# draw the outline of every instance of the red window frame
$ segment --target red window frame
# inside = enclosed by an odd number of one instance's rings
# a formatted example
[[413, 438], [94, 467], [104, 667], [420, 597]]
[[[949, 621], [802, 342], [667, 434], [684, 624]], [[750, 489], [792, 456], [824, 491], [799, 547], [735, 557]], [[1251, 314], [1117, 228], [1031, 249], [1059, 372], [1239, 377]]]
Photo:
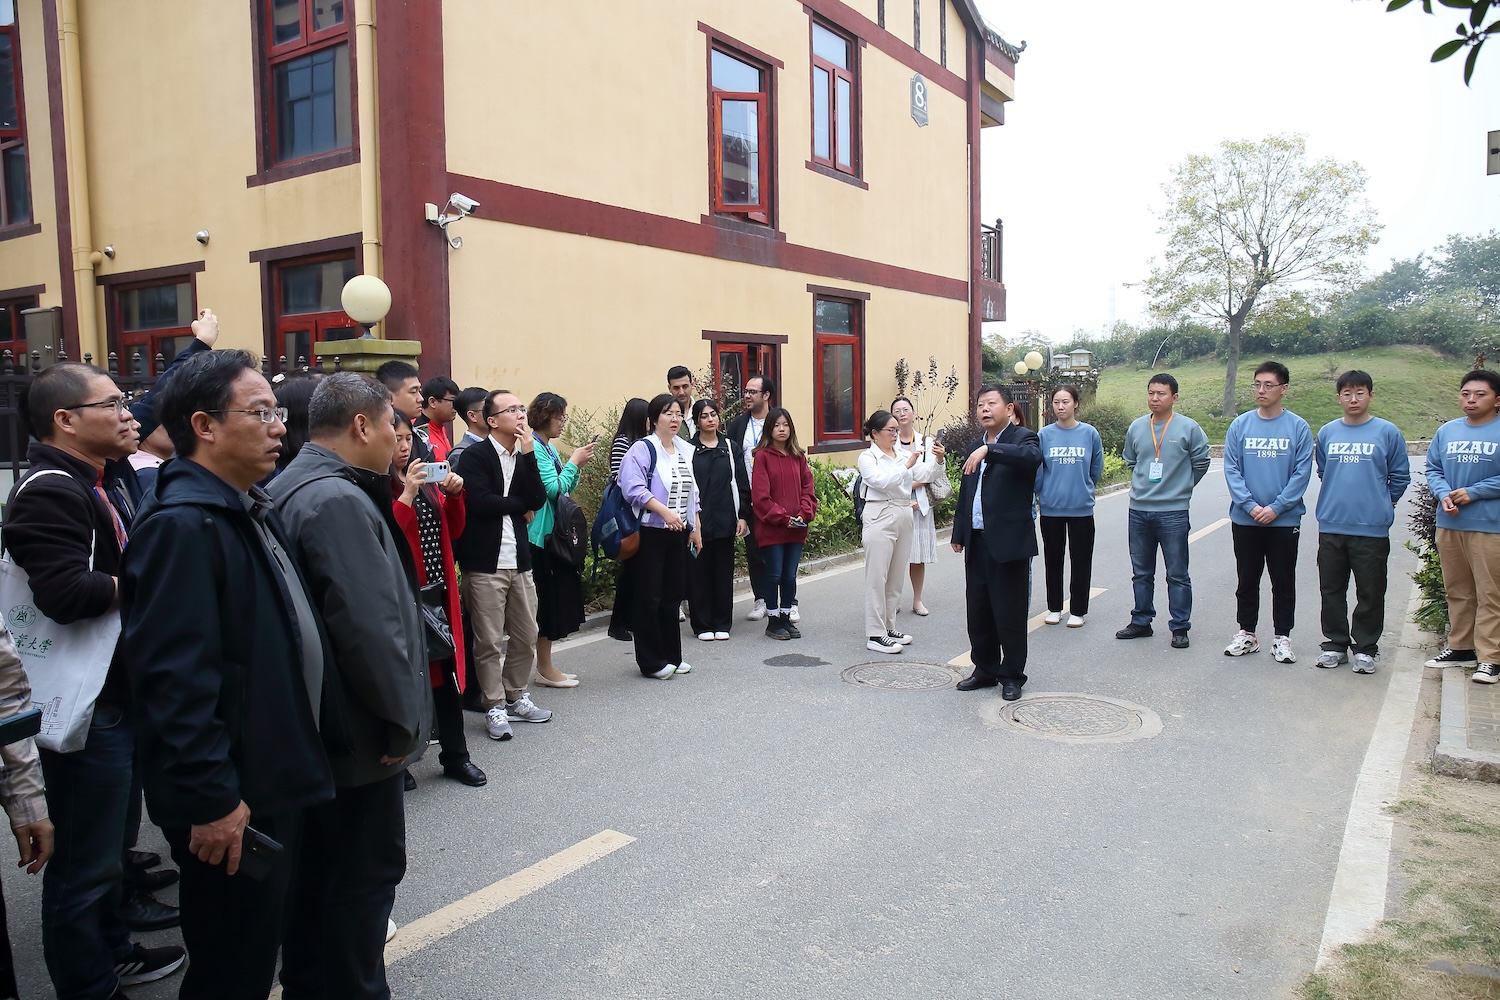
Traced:
[[[809, 41], [811, 64], [809, 81], [811, 158], [813, 162], [854, 177], [860, 176], [859, 150], [860, 94], [858, 83], [858, 41], [824, 21], [811, 20]], [[816, 54], [813, 38], [816, 28], [821, 28], [843, 40], [848, 47], [850, 68], [846, 69]], [[829, 157], [821, 157], [817, 150], [817, 117], [819, 110], [816, 87], [817, 74], [821, 71], [828, 75], [829, 84], [823, 110], [827, 117], [829, 136]], [[842, 151], [839, 139], [841, 117], [838, 112], [838, 83], [841, 79], [848, 83], [850, 91], [848, 165], [838, 162]]]
[[[283, 313], [283, 273], [288, 269], [336, 261], [351, 261], [355, 263], [355, 273], [359, 273], [357, 255], [351, 250], [297, 258], [289, 258], [276, 261], [272, 267], [271, 284], [273, 318], [273, 354], [277, 359], [286, 358], [286, 366], [296, 366], [305, 357], [305, 364], [314, 365], [321, 363], [312, 346], [322, 340], [326, 340], [326, 333], [335, 330], [353, 329], [362, 333], [360, 325], [341, 310], [303, 313]], [[295, 348], [289, 348], [288, 338], [299, 334], [307, 335], [308, 346], [306, 355], [294, 354]]]
[[[31, 223], [33, 219], [30, 196], [29, 161], [25, 153], [25, 113], [19, 30], [17, 14], [10, 24], [0, 25], [0, 35], [8, 36], [10, 43], [14, 92], [16, 100], [17, 119], [13, 128], [0, 127], [0, 228]], [[24, 218], [11, 218], [7, 211], [10, 200], [6, 185], [6, 177], [3, 167], [5, 152], [20, 146], [27, 165], [26, 192], [27, 210]]]
[[[772, 67], [738, 50], [715, 42], [710, 48], [709, 64], [711, 177], [712, 209], [715, 214], [739, 217], [758, 223], [769, 224], [772, 210], [772, 166], [773, 162], [771, 109]], [[757, 124], [757, 180], [760, 197], [754, 204], [726, 203], [723, 197], [723, 104], [727, 101], [753, 102], [756, 106]], [[712, 51], [717, 51], [728, 57], [759, 70], [762, 89], [756, 92], [735, 92], [716, 89], [713, 83]]]
[[111, 341], [118, 358], [119, 370], [124, 374], [134, 374], [136, 370], [132, 349], [144, 348], [144, 362], [140, 370], [146, 374], [159, 374], [155, 361], [157, 354], [164, 354], [163, 341], [178, 338], [193, 337], [191, 325], [158, 328], [136, 331], [125, 331], [121, 299], [127, 293], [148, 288], [188, 284], [191, 301], [188, 316], [197, 316], [196, 283], [196, 272], [189, 272], [164, 278], [109, 285], [109, 306], [108, 317]]
[[18, 368], [27, 364], [27, 344], [21, 310], [37, 308], [39, 304], [38, 295], [15, 296], [0, 298], [0, 311], [4, 312], [0, 319], [0, 352], [10, 349], [14, 363]]
[[[741, 400], [745, 383], [751, 378], [761, 376], [769, 377], [774, 383], [779, 383], [779, 344], [712, 341], [714, 390], [716, 396], [726, 408]], [[742, 378], [739, 385], [733, 387], [733, 395], [728, 397], [723, 383], [724, 367], [723, 361], [727, 357], [737, 357]]]
[[[827, 296], [816, 296], [814, 303], [813, 366], [814, 370], [814, 443], [824, 443], [860, 440], [861, 426], [864, 402], [863, 301]], [[824, 371], [824, 347], [851, 346], [849, 379], [852, 389], [852, 423], [847, 429], [825, 430]], [[817, 329], [817, 302], [835, 302], [850, 306], [851, 328], [849, 334], [822, 332]]]
[[[350, 30], [353, 0], [343, 0], [343, 18], [336, 26], [314, 31], [313, 6], [319, 0], [299, 0], [299, 33], [297, 38], [280, 44], [275, 43], [275, 0], [262, 0], [264, 61], [263, 91], [265, 96], [266, 130], [264, 137], [266, 167], [308, 162], [352, 149], [356, 140], [354, 122], [355, 88], [354, 83], [355, 69]], [[342, 44], [350, 44], [349, 60], [351, 116], [350, 144], [296, 158], [282, 158], [277, 144], [278, 128], [275, 71], [279, 65]]]

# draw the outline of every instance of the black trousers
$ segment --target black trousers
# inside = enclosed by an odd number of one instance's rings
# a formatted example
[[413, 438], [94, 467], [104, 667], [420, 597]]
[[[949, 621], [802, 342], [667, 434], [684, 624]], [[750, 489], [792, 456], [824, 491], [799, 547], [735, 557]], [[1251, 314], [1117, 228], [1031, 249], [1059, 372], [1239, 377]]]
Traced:
[[1026, 683], [1028, 594], [1030, 578], [1030, 559], [995, 562], [986, 548], [982, 530], [971, 534], [965, 553], [967, 627], [975, 674], [982, 678]]
[[619, 638], [629, 637], [633, 623], [633, 599], [637, 585], [637, 558], [631, 558], [621, 563], [616, 579], [615, 595], [611, 618], [608, 628], [609, 635]]
[[749, 532], [744, 539], [747, 569], [754, 599], [769, 602], [766, 584], [766, 571], [765, 560], [755, 536], [754, 525], [754, 517], [745, 517]]
[[1064, 561], [1067, 550], [1071, 549], [1071, 568], [1069, 614], [1084, 618], [1088, 612], [1093, 551], [1095, 542], [1095, 522], [1093, 516], [1071, 517], [1039, 517], [1045, 565], [1047, 604], [1048, 611], [1062, 612], [1064, 604]]
[[678, 617], [680, 605], [686, 595], [689, 532], [642, 526], [639, 553], [630, 561], [638, 563], [635, 593], [632, 598], [633, 608], [632, 628], [636, 661], [641, 672], [648, 675], [682, 662], [682, 640]]
[[696, 558], [690, 558], [688, 581], [691, 626], [694, 633], [730, 631], [733, 614], [733, 602], [735, 547], [735, 537], [731, 535], [725, 538], [705, 539]]
[[281, 977], [284, 1000], [390, 1000], [384, 964], [385, 935], [397, 888], [405, 873], [404, 777], [400, 772], [374, 783], [338, 789], [336, 799], [308, 810], [304, 844], [293, 892], [292, 913], [284, 938]]
[[229, 876], [223, 863], [211, 866], [189, 852], [190, 829], [169, 827], [163, 831], [181, 875], [179, 898], [182, 916], [181, 930], [189, 961], [177, 995], [183, 1000], [264, 1000], [274, 984], [277, 954], [282, 942], [293, 880], [301, 847], [304, 816], [302, 810], [252, 816], [252, 827], [284, 846], [267, 879], [259, 882], [242, 872]]
[[451, 660], [441, 665], [443, 672], [443, 683], [432, 690], [435, 720], [437, 725], [440, 745], [439, 763], [443, 766], [460, 764], [470, 760], [464, 730], [462, 700], [454, 673], [454, 664]]
[[[1375, 656], [1379, 651], [1379, 639], [1383, 631], [1390, 541], [1388, 536], [1372, 537], [1320, 532], [1317, 553], [1321, 601], [1321, 623], [1324, 640], [1322, 649], [1341, 652], [1351, 647], [1354, 652]], [[1348, 609], [1348, 587], [1351, 573], [1354, 579], [1357, 601], [1351, 624]]]
[[1236, 523], [1232, 526], [1233, 546], [1238, 573], [1237, 604], [1237, 618], [1240, 628], [1248, 632], [1256, 632], [1259, 621], [1261, 576], [1268, 572], [1271, 581], [1273, 626], [1275, 635], [1289, 635], [1295, 623], [1296, 567], [1300, 527], [1247, 526]]

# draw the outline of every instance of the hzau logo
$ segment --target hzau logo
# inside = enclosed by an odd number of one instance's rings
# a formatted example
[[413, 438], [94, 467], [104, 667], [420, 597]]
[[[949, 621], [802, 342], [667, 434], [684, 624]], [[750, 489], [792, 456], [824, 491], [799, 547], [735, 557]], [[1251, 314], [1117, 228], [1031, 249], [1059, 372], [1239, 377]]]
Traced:
[[23, 604], [11, 608], [6, 616], [10, 625], [14, 628], [28, 628], [38, 620], [38, 613], [33, 607]]

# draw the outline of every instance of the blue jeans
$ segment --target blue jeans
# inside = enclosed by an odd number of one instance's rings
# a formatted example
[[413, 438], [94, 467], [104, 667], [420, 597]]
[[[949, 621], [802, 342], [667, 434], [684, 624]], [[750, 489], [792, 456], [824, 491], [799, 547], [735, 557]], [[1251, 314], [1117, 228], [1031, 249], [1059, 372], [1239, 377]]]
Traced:
[[1135, 607], [1131, 619], [1133, 624], [1150, 625], [1155, 617], [1154, 596], [1157, 547], [1161, 549], [1165, 567], [1170, 618], [1169, 627], [1172, 632], [1186, 632], [1191, 628], [1192, 594], [1189, 573], [1188, 541], [1190, 522], [1188, 511], [1144, 511], [1131, 509], [1129, 513], [1129, 546]]
[[55, 852], [43, 872], [42, 939], [45, 962], [59, 1000], [93, 1000], [112, 996], [116, 989], [115, 961], [130, 951], [129, 933], [121, 918], [122, 856], [131, 791], [135, 732], [132, 720], [119, 708], [99, 704], [95, 710], [84, 749], [69, 754], [40, 750], [48, 811], [56, 830]]
[[786, 543], [760, 546], [765, 565], [765, 589], [767, 606], [770, 611], [789, 610], [796, 602], [796, 585], [798, 568], [803, 547], [803, 543]]

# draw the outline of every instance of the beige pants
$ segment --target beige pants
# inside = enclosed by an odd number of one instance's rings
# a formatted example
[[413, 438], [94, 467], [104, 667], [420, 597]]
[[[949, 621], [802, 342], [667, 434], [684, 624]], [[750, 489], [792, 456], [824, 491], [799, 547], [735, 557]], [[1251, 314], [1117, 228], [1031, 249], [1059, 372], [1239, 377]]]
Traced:
[[881, 636], [895, 629], [895, 620], [905, 579], [914, 533], [912, 512], [908, 502], [869, 502], [864, 509], [863, 542], [866, 555], [865, 582], [866, 595], [865, 616], [867, 636]]
[[1500, 663], [1500, 534], [1437, 528], [1436, 539], [1447, 597], [1450, 621], [1449, 647], [1456, 649], [1474, 649], [1479, 662]]
[[525, 691], [531, 675], [538, 631], [536, 618], [537, 598], [531, 571], [501, 570], [493, 574], [464, 571], [460, 579], [461, 597], [473, 629], [475, 666], [485, 708], [517, 699]]

